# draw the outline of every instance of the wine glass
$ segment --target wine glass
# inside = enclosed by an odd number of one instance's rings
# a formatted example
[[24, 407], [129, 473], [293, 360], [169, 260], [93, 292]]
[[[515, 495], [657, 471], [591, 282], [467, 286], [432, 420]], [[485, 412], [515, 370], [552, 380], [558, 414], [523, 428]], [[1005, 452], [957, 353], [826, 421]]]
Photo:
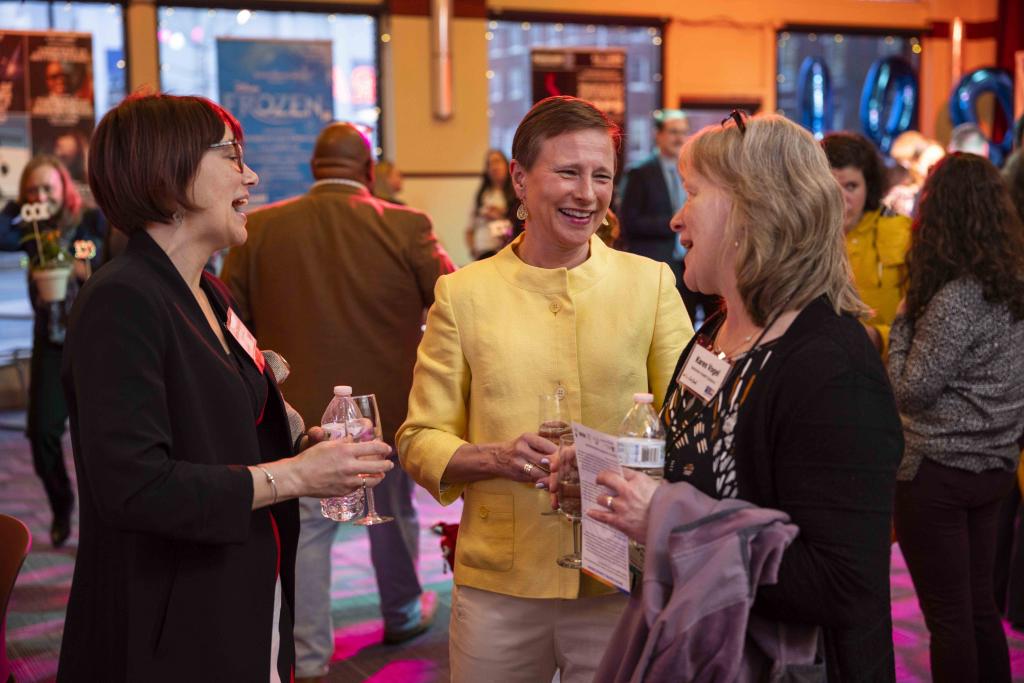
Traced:
[[559, 509], [565, 517], [571, 521], [573, 536], [573, 552], [557, 559], [557, 563], [560, 567], [578, 570], [581, 566], [581, 490], [579, 474], [576, 458], [574, 435], [570, 432], [561, 436], [559, 440], [559, 454], [558, 473], [559, 481], [557, 495]]
[[[361, 419], [352, 421], [347, 425], [348, 431], [354, 442], [362, 442], [375, 440], [382, 440], [382, 431], [380, 417], [376, 399], [374, 394], [354, 396], [351, 399], [358, 409], [362, 417]], [[352, 523], [356, 525], [367, 526], [385, 523], [393, 521], [393, 517], [380, 515], [376, 512], [373, 490], [365, 486], [365, 478], [372, 475], [360, 475], [363, 479], [363, 489], [367, 506], [366, 515]]]
[[538, 434], [558, 446], [560, 437], [564, 434], [571, 432], [571, 422], [568, 403], [564, 395], [560, 393], [544, 394], [539, 396], [539, 423]]

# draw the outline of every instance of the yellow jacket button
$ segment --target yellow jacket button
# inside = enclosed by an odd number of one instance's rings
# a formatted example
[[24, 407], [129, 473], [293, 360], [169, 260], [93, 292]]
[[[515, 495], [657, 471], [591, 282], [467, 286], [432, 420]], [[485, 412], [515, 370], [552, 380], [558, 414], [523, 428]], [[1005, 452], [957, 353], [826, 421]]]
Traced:
[[479, 510], [479, 515], [481, 519], [487, 519], [489, 515], [489, 509], [486, 507], [481, 507]]
[[549, 306], [549, 310], [553, 313], [557, 314], [561, 310], [561, 306], [560, 302], [556, 301], [552, 301]]

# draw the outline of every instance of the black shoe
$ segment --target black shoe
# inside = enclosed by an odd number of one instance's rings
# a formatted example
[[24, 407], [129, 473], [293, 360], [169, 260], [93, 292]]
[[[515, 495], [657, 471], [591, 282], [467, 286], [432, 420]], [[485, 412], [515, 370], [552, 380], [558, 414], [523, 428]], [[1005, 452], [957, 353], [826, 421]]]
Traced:
[[69, 513], [55, 516], [50, 532], [51, 543], [53, 548], [59, 548], [64, 545], [71, 533], [71, 516]]

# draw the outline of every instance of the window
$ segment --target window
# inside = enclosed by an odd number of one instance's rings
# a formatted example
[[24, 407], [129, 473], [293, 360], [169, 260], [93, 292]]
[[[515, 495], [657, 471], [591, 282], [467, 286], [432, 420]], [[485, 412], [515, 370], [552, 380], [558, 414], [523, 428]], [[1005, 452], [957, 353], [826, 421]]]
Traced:
[[366, 15], [293, 12], [162, 7], [159, 11], [158, 36], [162, 89], [173, 94], [197, 94], [220, 102], [218, 87], [217, 38], [312, 40], [326, 40], [332, 43], [333, 118], [359, 124], [372, 131], [376, 143], [378, 121], [380, 116], [377, 79], [379, 73], [376, 48], [378, 31], [375, 17]]
[[246, 161], [262, 179], [250, 197], [251, 208], [304, 193], [313, 181], [309, 162], [318, 132], [332, 120], [347, 121], [365, 127], [380, 155], [378, 123], [381, 116], [378, 101], [377, 20], [370, 15], [164, 7], [158, 10], [158, 39], [162, 88], [170, 93], [201, 95], [220, 103], [238, 117], [245, 129], [247, 142]]
[[[823, 121], [823, 132], [845, 130], [864, 133], [859, 115], [861, 95], [869, 69], [879, 58], [900, 57], [907, 61], [917, 74], [919, 67], [920, 41], [917, 36], [880, 33], [853, 33], [824, 28], [817, 30], [788, 30], [777, 34], [777, 106], [780, 113], [797, 122], [802, 122], [803, 114], [799, 100], [799, 81], [801, 68], [805, 60], [816, 58], [824, 62], [830, 78], [832, 94], [829, 120]], [[910, 125], [916, 128], [916, 121]]]
[[503, 101], [492, 86], [489, 105], [490, 121], [490, 145], [509, 153], [515, 129], [532, 104], [530, 97], [531, 70], [530, 54], [531, 48], [618, 48], [626, 51], [626, 81], [627, 85], [624, 154], [626, 165], [636, 163], [651, 152], [654, 132], [650, 114], [661, 106], [661, 51], [662, 31], [660, 26], [635, 26], [523, 21], [491, 20], [488, 25], [489, 67], [495, 79], [508, 84], [507, 96]]

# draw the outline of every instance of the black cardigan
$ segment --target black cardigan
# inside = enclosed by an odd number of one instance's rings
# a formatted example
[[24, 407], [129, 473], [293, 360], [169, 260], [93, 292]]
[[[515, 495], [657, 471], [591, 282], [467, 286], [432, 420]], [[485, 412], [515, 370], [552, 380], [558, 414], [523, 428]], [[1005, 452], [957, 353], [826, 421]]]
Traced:
[[[860, 323], [849, 315], [838, 316], [824, 297], [809, 304], [775, 343], [772, 356], [752, 385], [734, 432], [738, 497], [758, 505], [786, 511], [801, 532], [784, 554], [777, 585], [760, 587], [753, 610], [770, 619], [822, 625], [829, 683], [895, 680], [890, 601], [890, 525], [896, 469], [904, 448], [901, 424], [884, 366]], [[694, 342], [683, 351], [676, 377]], [[714, 482], [713, 476], [693, 478]]]
[[[246, 377], [262, 390], [254, 364], [228, 333], [234, 359], [226, 355], [189, 288], [160, 247], [143, 231], [133, 236], [125, 253], [102, 268], [87, 282], [71, 315], [62, 377], [68, 404], [80, 500], [80, 543], [67, 613], [58, 676], [61, 681], [241, 681], [268, 680], [276, 578], [279, 564], [283, 593], [280, 620], [280, 678], [289, 680], [294, 659], [292, 637], [295, 550], [298, 532], [298, 508], [294, 500], [252, 512], [253, 485], [246, 466], [291, 455], [291, 442], [282, 399], [268, 371], [265, 375], [268, 391], [250, 391]], [[230, 303], [223, 285], [207, 274], [202, 283], [219, 318], [223, 321]], [[264, 406], [253, 406], [259, 392], [267, 397]]]

